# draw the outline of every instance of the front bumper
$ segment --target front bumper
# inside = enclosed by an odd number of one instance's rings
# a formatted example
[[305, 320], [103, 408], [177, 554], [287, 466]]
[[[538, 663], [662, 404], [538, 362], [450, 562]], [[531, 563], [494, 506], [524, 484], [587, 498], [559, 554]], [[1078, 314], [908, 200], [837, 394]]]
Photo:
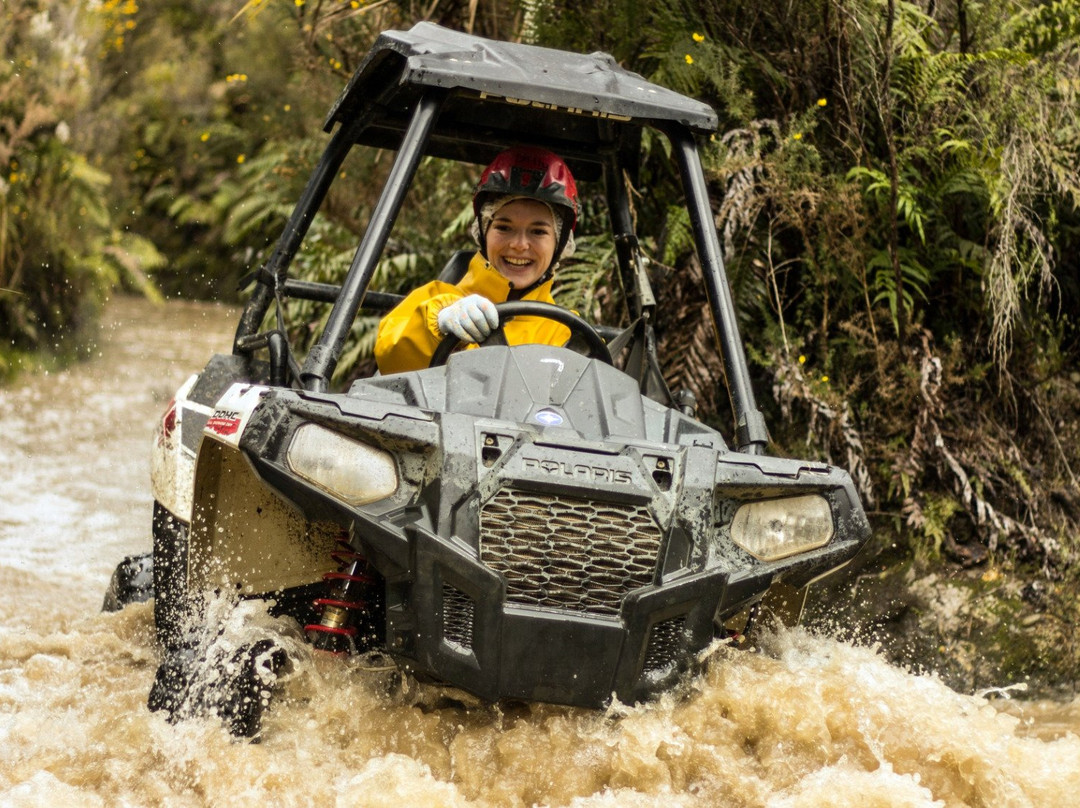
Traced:
[[[847, 473], [821, 464], [743, 455], [710, 445], [675, 445], [636, 439], [592, 444], [559, 430], [324, 395], [279, 391], [265, 395], [238, 444], [253, 472], [311, 520], [345, 525], [351, 545], [367, 558], [385, 581], [385, 644], [388, 652], [415, 674], [460, 687], [490, 701], [512, 698], [600, 708], [614, 697], [631, 704], [670, 684], [717, 636], [724, 621], [758, 600], [775, 580], [799, 587], [847, 562], [864, 542], [869, 530]], [[311, 422], [394, 453], [400, 464], [400, 487], [392, 497], [352, 508], [291, 471], [286, 458], [291, 435]], [[733, 544], [728, 534], [732, 512], [744, 501], [811, 493], [828, 500], [838, 533], [825, 547], [776, 561], [762, 562]]]

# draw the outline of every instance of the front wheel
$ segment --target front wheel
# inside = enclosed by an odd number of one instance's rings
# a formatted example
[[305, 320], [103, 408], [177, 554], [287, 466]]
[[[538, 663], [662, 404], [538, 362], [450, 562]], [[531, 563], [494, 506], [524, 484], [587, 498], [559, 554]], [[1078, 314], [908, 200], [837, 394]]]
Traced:
[[180, 646], [189, 610], [189, 595], [187, 583], [187, 570], [189, 526], [155, 501], [153, 513], [153, 560], [154, 618], [158, 642], [168, 651], [175, 650]]

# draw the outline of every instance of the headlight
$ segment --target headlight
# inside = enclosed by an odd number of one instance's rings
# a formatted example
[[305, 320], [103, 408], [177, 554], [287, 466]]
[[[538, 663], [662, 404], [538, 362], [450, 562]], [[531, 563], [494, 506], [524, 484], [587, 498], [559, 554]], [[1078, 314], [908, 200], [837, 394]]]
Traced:
[[737, 509], [731, 524], [731, 538], [737, 545], [761, 560], [772, 561], [822, 546], [829, 542], [835, 531], [827, 499], [819, 495], [800, 496], [745, 503]]
[[369, 503], [392, 495], [398, 488], [397, 468], [393, 456], [388, 452], [362, 443], [315, 424], [305, 424], [296, 431], [289, 446], [286, 457], [288, 465], [295, 473], [353, 506]]

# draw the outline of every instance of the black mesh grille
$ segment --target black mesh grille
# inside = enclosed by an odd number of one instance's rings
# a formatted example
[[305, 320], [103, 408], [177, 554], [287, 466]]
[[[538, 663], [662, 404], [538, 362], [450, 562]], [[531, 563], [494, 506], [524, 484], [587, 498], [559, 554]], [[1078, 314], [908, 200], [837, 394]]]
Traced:
[[660, 539], [660, 530], [645, 506], [601, 502], [503, 489], [483, 507], [480, 520], [481, 538], [480, 546], [482, 563], [507, 578], [508, 602], [607, 615], [617, 615], [622, 597], [629, 591], [652, 582]]
[[471, 651], [473, 644], [473, 629], [475, 606], [472, 599], [454, 587], [444, 584], [442, 588], [443, 612], [443, 637], [445, 641], [453, 643]]
[[685, 625], [685, 616], [680, 616], [655, 624], [650, 633], [642, 669], [644, 673], [663, 671], [672, 665], [681, 651], [683, 640], [683, 632]]

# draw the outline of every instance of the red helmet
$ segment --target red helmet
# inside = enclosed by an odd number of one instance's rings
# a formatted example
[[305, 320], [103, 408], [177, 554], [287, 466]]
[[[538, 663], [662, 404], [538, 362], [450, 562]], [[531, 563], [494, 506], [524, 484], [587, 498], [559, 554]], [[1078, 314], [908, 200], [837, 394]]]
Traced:
[[539, 147], [520, 146], [508, 149], [500, 153], [483, 172], [475, 190], [473, 202], [474, 212], [479, 222], [483, 204], [489, 197], [507, 195], [532, 198], [549, 204], [562, 219], [560, 240], [555, 253], [556, 258], [560, 255], [577, 223], [578, 199], [575, 181], [566, 163], [554, 153]]

